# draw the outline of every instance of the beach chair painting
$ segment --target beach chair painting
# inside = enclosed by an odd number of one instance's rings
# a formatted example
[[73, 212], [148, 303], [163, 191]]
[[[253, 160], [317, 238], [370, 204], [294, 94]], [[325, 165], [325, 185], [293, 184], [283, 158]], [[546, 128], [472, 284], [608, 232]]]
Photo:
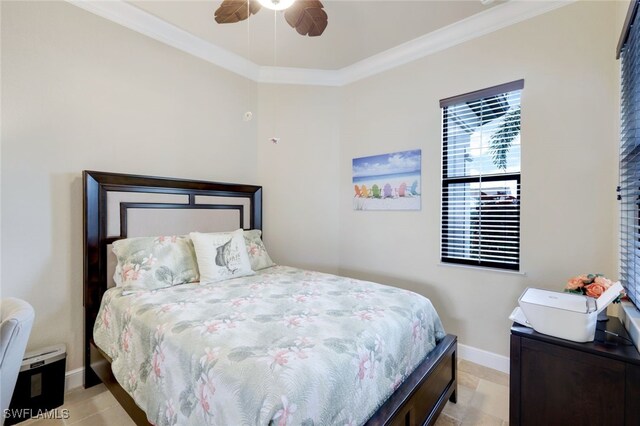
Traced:
[[383, 194], [384, 198], [391, 198], [393, 197], [393, 193], [391, 185], [388, 183], [386, 183], [383, 188]]
[[380, 189], [377, 184], [374, 184], [371, 189], [372, 193], [372, 197], [377, 199], [381, 198], [381, 193]]
[[411, 194], [415, 196], [419, 196], [420, 194], [417, 190], [418, 186], [418, 182], [417, 180], [413, 182], [410, 190]]
[[405, 182], [402, 182], [399, 187], [398, 190], [398, 196], [400, 197], [404, 197], [406, 196], [406, 192], [407, 186]]
[[[421, 150], [403, 151], [364, 157], [354, 158], [352, 162], [352, 182], [355, 192], [353, 204], [354, 210], [421, 210], [420, 186], [421, 176]], [[414, 182], [410, 187], [407, 182]]]
[[361, 187], [361, 196], [364, 198], [369, 198], [370, 196], [369, 190], [367, 189], [366, 185], [363, 184]]

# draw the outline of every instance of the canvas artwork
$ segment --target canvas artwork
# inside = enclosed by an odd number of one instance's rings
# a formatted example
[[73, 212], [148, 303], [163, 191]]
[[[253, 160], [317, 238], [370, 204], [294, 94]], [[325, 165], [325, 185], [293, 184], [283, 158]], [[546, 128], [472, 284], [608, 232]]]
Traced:
[[421, 210], [421, 151], [419, 149], [352, 159], [354, 193], [353, 204], [355, 210]]

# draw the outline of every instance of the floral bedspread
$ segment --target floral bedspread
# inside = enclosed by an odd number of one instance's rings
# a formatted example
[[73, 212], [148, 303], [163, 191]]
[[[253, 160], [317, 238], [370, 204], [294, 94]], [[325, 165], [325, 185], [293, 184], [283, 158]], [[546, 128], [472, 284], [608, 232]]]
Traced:
[[406, 290], [352, 279], [275, 265], [254, 275], [210, 284], [186, 284], [158, 290], [122, 295], [121, 288], [112, 288], [105, 293], [94, 330], [94, 342], [113, 359], [112, 368], [117, 380], [147, 414], [149, 421], [157, 425], [357, 425], [365, 422], [445, 335], [440, 319], [428, 299]]

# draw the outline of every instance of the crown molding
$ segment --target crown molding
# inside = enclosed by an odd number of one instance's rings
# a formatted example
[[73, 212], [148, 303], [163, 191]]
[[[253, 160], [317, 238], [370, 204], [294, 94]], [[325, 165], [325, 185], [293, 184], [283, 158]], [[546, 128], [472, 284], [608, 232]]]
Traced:
[[512, 25], [570, 4], [577, 0], [539, 1], [511, 0], [482, 12], [362, 60], [338, 70], [330, 70], [261, 66], [243, 57], [202, 39], [122, 0], [101, 1], [79, 0], [66, 0], [71, 4], [197, 57], [239, 75], [260, 83], [331, 86], [344, 86], [422, 58], [432, 54]]
[[259, 66], [243, 57], [204, 40], [155, 16], [121, 0], [103, 1], [75, 0], [66, 0], [71, 4], [156, 40], [190, 54], [227, 70], [252, 80], [258, 81], [260, 70]]
[[344, 86], [341, 70], [326, 70], [299, 68], [283, 67], [261, 66], [259, 72], [259, 77], [257, 81], [261, 83], [280, 84], [314, 85], [325, 86]]
[[340, 79], [343, 85], [349, 84], [357, 81], [408, 63], [512, 25], [551, 11], [575, 2], [577, 0], [543, 1], [524, 1], [512, 0], [442, 28], [419, 37], [340, 69]]

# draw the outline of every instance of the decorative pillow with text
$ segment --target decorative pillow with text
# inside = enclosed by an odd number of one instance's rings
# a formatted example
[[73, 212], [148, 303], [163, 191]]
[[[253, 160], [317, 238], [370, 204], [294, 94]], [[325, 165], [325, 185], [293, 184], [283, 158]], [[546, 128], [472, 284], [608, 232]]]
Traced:
[[193, 232], [190, 234], [195, 250], [201, 283], [212, 282], [216, 282], [243, 276], [254, 274], [251, 265], [247, 251], [243, 230], [239, 229], [231, 233], [217, 233], [209, 234]]

